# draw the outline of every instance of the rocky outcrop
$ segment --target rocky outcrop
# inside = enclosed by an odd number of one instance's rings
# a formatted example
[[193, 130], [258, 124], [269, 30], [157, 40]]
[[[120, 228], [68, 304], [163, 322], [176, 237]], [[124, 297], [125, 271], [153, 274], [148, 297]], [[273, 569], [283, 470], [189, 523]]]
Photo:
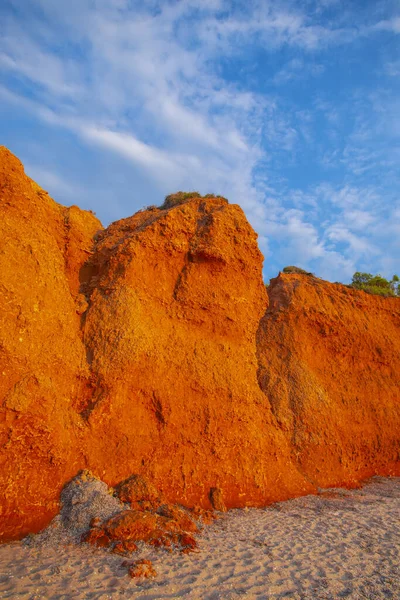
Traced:
[[260, 324], [257, 339], [260, 385], [270, 402], [275, 416], [290, 445], [292, 459], [307, 479], [317, 486], [351, 486], [374, 474], [400, 474], [400, 390], [399, 386], [400, 366], [400, 299], [378, 297], [338, 284], [332, 284], [310, 276], [280, 274], [269, 286], [270, 305]]
[[269, 402], [260, 389], [257, 380], [256, 331], [268, 301], [262, 278], [262, 258], [256, 238], [241, 209], [220, 198], [201, 198], [193, 197], [164, 209], [150, 209], [113, 224], [99, 235], [91, 262], [92, 276], [86, 291], [89, 301], [84, 328], [84, 336], [94, 380], [95, 393], [82, 412], [89, 428], [86, 451], [92, 469], [112, 485], [134, 473], [145, 474], [170, 501], [210, 507], [209, 490], [216, 486], [223, 488], [226, 507], [259, 504], [313, 490], [292, 464], [287, 440], [276, 424]]
[[82, 339], [79, 314], [84, 298], [79, 296], [79, 273], [91, 250], [93, 234], [102, 226], [94, 216], [75, 207], [67, 209], [55, 203], [47, 193], [25, 175], [21, 162], [4, 148], [0, 148], [0, 490], [0, 520], [3, 536], [16, 536], [37, 529], [57, 512], [59, 491], [66, 480], [76, 473], [83, 460], [79, 450], [80, 418], [75, 410], [89, 377], [85, 348]]
[[[395, 472], [398, 454], [399, 407], [397, 385], [399, 370], [399, 299], [378, 299], [303, 275], [281, 275], [270, 287], [270, 303], [262, 279], [262, 258], [255, 235], [240, 208], [219, 197], [182, 194], [170, 196], [161, 208], [153, 207], [110, 225], [105, 231], [92, 213], [60, 206], [24, 174], [22, 164], [5, 149], [0, 149], [0, 440], [1, 536], [7, 539], [38, 529], [55, 514], [62, 485], [82, 468], [88, 468], [110, 486], [115, 486], [133, 510], [157, 510], [160, 504], [198, 505], [196, 515], [211, 507], [210, 498], [221, 499], [221, 508], [262, 504], [315, 491], [319, 485], [348, 484], [374, 472]], [[177, 519], [170, 512], [156, 518]]]

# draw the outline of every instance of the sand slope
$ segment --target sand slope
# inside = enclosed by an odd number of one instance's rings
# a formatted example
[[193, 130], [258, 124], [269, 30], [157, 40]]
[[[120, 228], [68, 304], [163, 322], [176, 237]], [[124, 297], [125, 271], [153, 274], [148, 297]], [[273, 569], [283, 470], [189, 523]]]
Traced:
[[130, 579], [120, 557], [84, 545], [79, 547], [71, 541], [47, 533], [33, 538], [29, 545], [24, 542], [16, 542], [0, 547], [0, 597], [14, 599], [103, 599], [124, 597], [148, 599], [167, 598], [185, 598], [206, 600], [248, 598], [332, 599], [341, 598], [361, 599], [400, 598], [400, 478], [385, 479], [376, 477], [360, 490], [329, 490], [318, 496], [310, 496], [279, 503], [263, 509], [233, 510], [205, 529], [199, 539], [200, 553], [185, 555], [142, 548], [135, 558], [151, 558], [159, 576], [151, 581], [140, 582]]

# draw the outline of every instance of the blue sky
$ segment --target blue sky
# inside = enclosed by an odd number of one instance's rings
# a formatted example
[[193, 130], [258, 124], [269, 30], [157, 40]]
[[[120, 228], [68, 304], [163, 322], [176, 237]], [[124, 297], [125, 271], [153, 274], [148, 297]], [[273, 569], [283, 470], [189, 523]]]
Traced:
[[287, 264], [296, 264], [332, 281], [349, 281], [354, 271], [363, 270], [391, 277], [400, 267], [400, 5], [398, 1], [340, 0], [188, 0], [174, 1], [140, 0], [1, 0], [0, 9], [0, 141], [21, 158], [28, 173], [59, 202], [94, 210], [105, 225], [150, 204], [161, 204], [165, 195], [181, 189], [220, 194], [241, 205], [257, 232], [265, 260], [265, 278], [273, 277]]

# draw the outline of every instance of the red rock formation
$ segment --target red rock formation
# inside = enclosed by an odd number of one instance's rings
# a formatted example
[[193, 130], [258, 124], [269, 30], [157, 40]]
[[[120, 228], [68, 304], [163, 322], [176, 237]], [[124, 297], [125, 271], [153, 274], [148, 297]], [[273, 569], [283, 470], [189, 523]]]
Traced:
[[151, 561], [146, 559], [142, 559], [131, 563], [128, 562], [125, 566], [128, 568], [128, 572], [131, 578], [136, 578], [145, 578], [144, 579], [156, 577], [157, 573], [154, 568]]
[[151, 208], [109, 226], [104, 232], [94, 216], [75, 207], [62, 208], [24, 174], [21, 163], [6, 150], [0, 148], [0, 508], [1, 536], [15, 537], [38, 528], [54, 514], [62, 485], [84, 466], [113, 486], [134, 474], [146, 476], [163, 494], [165, 501], [210, 508], [210, 489], [219, 488], [226, 507], [256, 505], [314, 491], [317, 485], [349, 483], [373, 472], [390, 473], [398, 459], [399, 299], [381, 299], [313, 279], [282, 275], [271, 287], [270, 309], [262, 278], [262, 258], [255, 236], [241, 209], [221, 198], [173, 197], [161, 209]]
[[313, 490], [290, 461], [290, 449], [257, 382], [256, 331], [268, 301], [262, 278], [262, 258], [256, 238], [241, 209], [220, 198], [194, 198], [166, 209], [150, 209], [113, 224], [100, 234], [91, 263], [92, 277], [86, 293], [90, 296], [84, 335], [95, 381], [95, 393], [83, 412], [90, 428], [86, 451], [92, 470], [112, 486], [133, 473], [145, 474], [164, 494], [168, 501], [208, 508], [210, 487], [221, 487], [227, 507], [260, 504]]
[[303, 474], [314, 484], [322, 487], [355, 485], [365, 478], [374, 474], [400, 474], [400, 393], [399, 389], [400, 363], [400, 300], [396, 298], [382, 298], [313, 277], [280, 274], [269, 286], [270, 305], [260, 325], [258, 335], [259, 377], [260, 385], [271, 402], [273, 412], [292, 449], [292, 457]]
[[25, 175], [20, 161], [4, 148], [0, 146], [0, 491], [0, 522], [3, 535], [17, 536], [37, 528], [57, 512], [59, 491], [66, 480], [76, 473], [81, 461], [76, 443], [80, 418], [72, 409], [89, 374], [80, 329], [81, 298], [77, 295], [79, 284], [79, 271], [91, 248], [93, 235], [101, 226], [95, 217], [75, 207], [67, 209], [55, 203], [44, 191]]

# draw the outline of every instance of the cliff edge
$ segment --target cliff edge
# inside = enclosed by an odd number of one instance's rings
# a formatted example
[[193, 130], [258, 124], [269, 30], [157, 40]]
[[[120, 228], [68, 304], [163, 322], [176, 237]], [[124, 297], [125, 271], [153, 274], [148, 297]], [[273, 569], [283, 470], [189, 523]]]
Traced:
[[262, 279], [262, 258], [255, 235], [240, 207], [214, 196], [174, 195], [161, 208], [151, 207], [104, 229], [92, 213], [58, 205], [40, 187], [25, 175], [21, 162], [4, 148], [0, 148], [0, 485], [0, 536], [5, 540], [38, 530], [56, 514], [61, 487], [83, 467], [113, 486], [133, 474], [144, 475], [160, 489], [167, 501], [210, 508], [210, 489], [219, 489], [227, 507], [263, 504], [316, 491], [319, 486], [354, 484], [367, 475], [399, 473], [399, 353], [400, 300], [378, 298], [304, 276], [280, 275], [269, 288], [269, 300]]

